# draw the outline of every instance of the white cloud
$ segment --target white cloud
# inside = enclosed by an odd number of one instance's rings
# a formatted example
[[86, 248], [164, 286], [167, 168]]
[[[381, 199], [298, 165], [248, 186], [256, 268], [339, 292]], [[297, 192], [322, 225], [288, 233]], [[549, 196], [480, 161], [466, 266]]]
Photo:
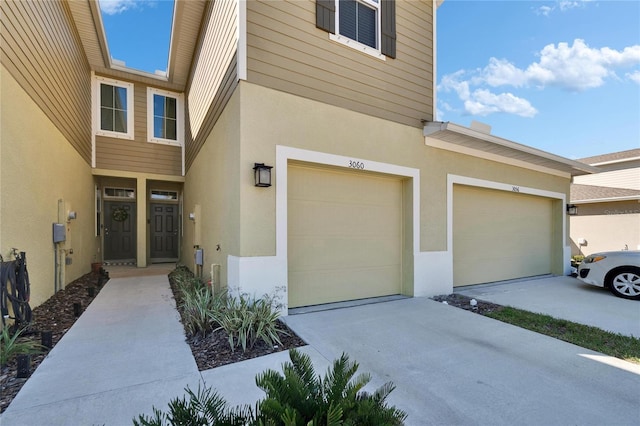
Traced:
[[119, 14], [131, 9], [141, 8], [145, 5], [153, 6], [156, 0], [99, 0], [100, 8], [102, 12], [108, 15], [112, 15]]
[[531, 64], [525, 69], [519, 69], [515, 65], [504, 59], [491, 58], [488, 64], [474, 80], [477, 84], [481, 82], [494, 87], [508, 85], [516, 87], [533, 86], [543, 87], [554, 86], [571, 91], [581, 91], [602, 86], [608, 77], [615, 77], [615, 69], [640, 65], [640, 45], [631, 46], [619, 51], [606, 47], [598, 49], [589, 47], [582, 39], [576, 39], [572, 46], [564, 42], [545, 46], [539, 53], [539, 61]]
[[[465, 74], [462, 70], [456, 73], [444, 76], [438, 88], [445, 92], [455, 92], [464, 103], [464, 109], [468, 114], [485, 116], [492, 113], [501, 112], [518, 115], [524, 117], [532, 117], [536, 115], [538, 111], [525, 99], [517, 97], [511, 93], [507, 93], [495, 94], [486, 89], [477, 89], [471, 93], [470, 86], [474, 80], [468, 81], [464, 81]], [[454, 111], [454, 107], [444, 101], [440, 104], [445, 110]]]
[[627, 79], [628, 79], [640, 85], [640, 70], [629, 73], [628, 73], [625, 75]]
[[[455, 92], [464, 105], [465, 112], [472, 114], [487, 115], [496, 112], [502, 112], [531, 118], [537, 114], [537, 110], [525, 99], [508, 92], [497, 94], [487, 89], [508, 86], [523, 89], [534, 87], [541, 90], [550, 87], [555, 87], [570, 91], [577, 92], [599, 87], [604, 85], [608, 79], [619, 79], [615, 71], [640, 65], [640, 45], [629, 46], [621, 50], [616, 50], [608, 47], [598, 48], [591, 48], [582, 39], [575, 39], [572, 46], [564, 42], [546, 45], [538, 54], [538, 61], [530, 64], [525, 68], [520, 68], [505, 59], [490, 58], [488, 65], [481, 69], [468, 71], [462, 70], [442, 77], [438, 89], [444, 92]], [[640, 71], [635, 70], [625, 74], [625, 78], [640, 84]]]
[[524, 117], [532, 117], [536, 115], [538, 111], [525, 99], [516, 96], [510, 93], [495, 94], [485, 89], [480, 89], [473, 92], [472, 97], [464, 102], [465, 110], [471, 114], [485, 116], [495, 112], [502, 112], [516, 115]]
[[550, 6], [543, 5], [536, 9], [535, 10], [536, 14], [545, 16], [549, 16], [552, 11], [556, 9], [555, 8]]
[[553, 6], [543, 5], [535, 9], [534, 10], [537, 15], [549, 16], [553, 12], [557, 10], [564, 12], [573, 9], [583, 7], [588, 3], [592, 2], [594, 0], [557, 0]]

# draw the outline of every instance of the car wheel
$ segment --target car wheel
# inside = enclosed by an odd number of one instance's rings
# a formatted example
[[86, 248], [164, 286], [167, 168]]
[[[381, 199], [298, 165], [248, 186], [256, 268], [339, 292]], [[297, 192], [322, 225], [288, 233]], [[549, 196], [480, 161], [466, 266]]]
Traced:
[[627, 299], [640, 300], [640, 268], [630, 267], [623, 267], [615, 270], [608, 274], [607, 279], [607, 285], [614, 295]]

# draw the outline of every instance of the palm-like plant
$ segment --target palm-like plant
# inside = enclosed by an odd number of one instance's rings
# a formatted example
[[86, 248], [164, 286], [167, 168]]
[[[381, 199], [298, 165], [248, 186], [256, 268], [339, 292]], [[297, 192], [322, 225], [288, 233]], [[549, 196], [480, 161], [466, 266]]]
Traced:
[[386, 399], [396, 386], [389, 382], [370, 394], [362, 390], [370, 380], [370, 375], [364, 374], [356, 375], [358, 364], [350, 361], [346, 353], [333, 362], [333, 366], [323, 378], [316, 374], [309, 356], [294, 349], [290, 351], [291, 362], [283, 364], [283, 375], [271, 369], [256, 376], [256, 383], [266, 394], [266, 398], [259, 403], [259, 424], [295, 426], [300, 425], [401, 425], [406, 417], [406, 413], [392, 406], [387, 406]]
[[254, 416], [249, 406], [230, 408], [221, 396], [210, 388], [203, 388], [199, 386], [196, 394], [186, 387], [187, 396], [170, 401], [168, 412], [162, 412], [154, 407], [152, 416], [141, 415], [133, 420], [134, 426], [158, 426], [173, 425], [206, 426], [210, 425], [223, 426], [245, 426], [251, 423]]
[[25, 354], [32, 354], [41, 352], [45, 349], [43, 346], [31, 340], [19, 338], [25, 329], [19, 329], [11, 336], [9, 325], [7, 323], [2, 329], [2, 333], [0, 337], [0, 365], [4, 366], [12, 359], [18, 355]]

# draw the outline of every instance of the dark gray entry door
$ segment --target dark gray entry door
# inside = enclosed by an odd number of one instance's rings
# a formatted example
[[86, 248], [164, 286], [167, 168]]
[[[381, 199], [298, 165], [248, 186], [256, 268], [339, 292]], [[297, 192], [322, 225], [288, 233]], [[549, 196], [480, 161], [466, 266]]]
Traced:
[[104, 260], [110, 260], [136, 259], [136, 203], [127, 202], [104, 201], [104, 208], [105, 215], [104, 220]]
[[177, 259], [178, 255], [178, 204], [151, 204], [151, 246], [150, 255], [152, 259], [164, 259], [166, 260]]

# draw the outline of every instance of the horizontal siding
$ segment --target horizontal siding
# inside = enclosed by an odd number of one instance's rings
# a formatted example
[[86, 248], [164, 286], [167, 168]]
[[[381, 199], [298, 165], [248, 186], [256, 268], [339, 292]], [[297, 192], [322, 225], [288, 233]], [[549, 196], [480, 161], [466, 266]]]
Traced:
[[96, 136], [96, 167], [100, 169], [119, 170], [146, 173], [152, 173], [181, 176], [182, 172], [182, 154], [181, 147], [147, 142], [147, 86], [139, 83], [134, 83], [134, 140], [129, 140], [100, 136]]
[[328, 33], [315, 28], [315, 0], [297, 1], [255, 1], [247, 2], [248, 81], [275, 89], [404, 124], [421, 127], [421, 119], [432, 119], [433, 67], [432, 2], [396, 1], [397, 49], [397, 58], [383, 61], [329, 40]]
[[238, 2], [232, 1], [216, 1], [208, 4], [204, 20], [203, 28], [194, 60], [193, 72], [186, 95], [188, 128], [186, 152], [186, 166], [190, 166], [237, 85], [237, 47]]
[[579, 184], [630, 189], [640, 190], [640, 168], [632, 168], [634, 169], [619, 170], [574, 177], [574, 183]]
[[78, 36], [72, 23], [66, 2], [56, 1], [18, 1], [10, 0], [0, 2], [0, 40], [1, 62], [16, 80], [88, 164], [91, 159], [91, 81], [89, 67]]

